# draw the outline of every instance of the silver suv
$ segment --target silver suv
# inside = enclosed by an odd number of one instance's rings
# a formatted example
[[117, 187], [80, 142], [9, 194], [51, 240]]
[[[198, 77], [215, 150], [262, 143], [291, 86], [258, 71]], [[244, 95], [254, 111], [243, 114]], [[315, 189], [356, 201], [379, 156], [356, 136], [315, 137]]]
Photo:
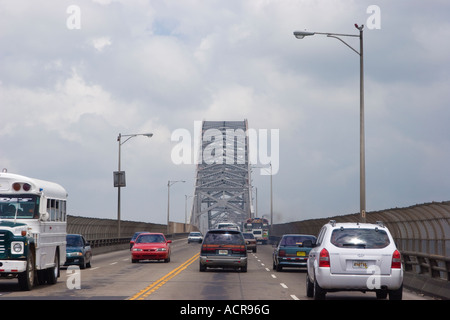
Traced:
[[309, 254], [307, 266], [306, 285], [307, 296], [317, 299], [324, 299], [327, 292], [340, 291], [375, 291], [378, 299], [385, 299], [389, 293], [389, 299], [402, 300], [403, 273], [400, 253], [397, 249], [389, 230], [381, 223], [373, 224], [351, 223], [337, 223], [333, 220], [323, 226], [313, 247]]

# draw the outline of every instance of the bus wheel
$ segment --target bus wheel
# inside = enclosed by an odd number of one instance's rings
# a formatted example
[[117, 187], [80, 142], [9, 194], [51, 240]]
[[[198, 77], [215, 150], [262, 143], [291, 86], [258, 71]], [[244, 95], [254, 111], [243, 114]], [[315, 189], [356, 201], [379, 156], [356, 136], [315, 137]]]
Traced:
[[57, 250], [55, 253], [55, 261], [54, 259], [55, 266], [46, 270], [47, 274], [47, 283], [50, 284], [56, 284], [59, 273], [60, 264], [59, 261], [59, 254]]
[[18, 279], [20, 288], [25, 291], [30, 291], [32, 288], [34, 284], [35, 277], [34, 258], [32, 253], [30, 252], [27, 259], [26, 271], [23, 272], [18, 275]]

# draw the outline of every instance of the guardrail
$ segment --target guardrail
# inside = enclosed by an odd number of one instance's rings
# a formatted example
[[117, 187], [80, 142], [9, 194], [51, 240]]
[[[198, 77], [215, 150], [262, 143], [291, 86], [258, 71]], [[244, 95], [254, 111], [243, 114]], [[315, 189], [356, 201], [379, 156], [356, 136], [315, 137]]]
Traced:
[[402, 251], [401, 253], [403, 258], [404, 270], [408, 272], [413, 272], [417, 274], [421, 274], [426, 275], [432, 278], [441, 279], [445, 280], [450, 281], [450, 257], [447, 257], [438, 255], [407, 251]]
[[131, 238], [127, 237], [125, 238], [119, 238], [99, 239], [92, 239], [88, 240], [90, 244], [91, 248], [96, 248], [108, 246], [120, 245], [125, 244], [129, 244]]
[[[90, 244], [91, 248], [97, 248], [109, 246], [121, 245], [125, 244], [129, 244], [131, 239], [130, 237], [123, 237], [119, 238], [115, 238], [95, 239], [87, 239]], [[165, 235], [167, 240], [181, 239], [179, 238], [187, 237], [189, 233], [174, 233], [176, 234], [171, 234]]]

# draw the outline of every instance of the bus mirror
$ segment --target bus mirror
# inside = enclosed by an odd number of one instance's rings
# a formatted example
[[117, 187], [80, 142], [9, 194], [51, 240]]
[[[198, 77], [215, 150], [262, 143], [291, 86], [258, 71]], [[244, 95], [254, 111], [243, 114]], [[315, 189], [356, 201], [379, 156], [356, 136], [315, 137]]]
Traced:
[[43, 221], [47, 221], [49, 218], [49, 213], [45, 211], [43, 212], [41, 212], [40, 215], [40, 220]]
[[49, 215], [47, 211], [47, 199], [42, 195], [40, 200], [39, 207], [39, 211], [40, 217], [39, 217], [41, 221], [46, 221], [49, 219]]

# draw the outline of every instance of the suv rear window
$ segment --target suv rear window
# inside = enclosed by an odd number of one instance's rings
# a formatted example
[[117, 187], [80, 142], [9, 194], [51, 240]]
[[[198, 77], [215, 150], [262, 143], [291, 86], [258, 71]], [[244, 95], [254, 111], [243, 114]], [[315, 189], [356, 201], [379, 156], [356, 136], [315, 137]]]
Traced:
[[243, 237], [240, 232], [232, 232], [224, 230], [222, 231], [223, 230], [219, 231], [209, 231], [204, 240], [205, 245], [206, 244], [224, 244], [243, 245], [244, 243]]
[[331, 243], [337, 247], [346, 248], [365, 248], [369, 249], [384, 248], [390, 244], [389, 238], [386, 231], [378, 229], [342, 228], [333, 230], [331, 238]]

